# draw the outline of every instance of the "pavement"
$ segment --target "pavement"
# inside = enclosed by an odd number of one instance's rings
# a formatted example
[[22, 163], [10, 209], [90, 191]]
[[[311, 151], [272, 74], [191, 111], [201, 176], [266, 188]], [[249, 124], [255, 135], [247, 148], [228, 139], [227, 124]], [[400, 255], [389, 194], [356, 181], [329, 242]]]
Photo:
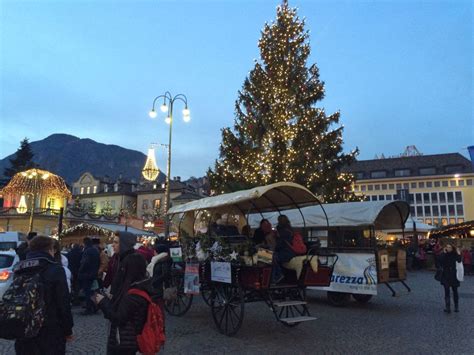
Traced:
[[[426, 271], [410, 272], [407, 281], [413, 291], [409, 294], [394, 298], [385, 286], [379, 285], [379, 295], [375, 297], [365, 306], [352, 301], [347, 307], [337, 308], [328, 304], [324, 293], [317, 291], [308, 291], [307, 298], [312, 315], [318, 317], [316, 321], [302, 323], [294, 328], [288, 328], [276, 322], [272, 313], [264, 303], [246, 304], [244, 320], [240, 331], [233, 337], [222, 336], [216, 329], [209, 309], [198, 296], [186, 316], [178, 318], [168, 316], [166, 320], [167, 340], [163, 354], [310, 354], [314, 353], [335, 354], [474, 354], [473, 320], [474, 316], [474, 276], [467, 276], [460, 288], [460, 313], [444, 314], [443, 309], [444, 290], [433, 278], [434, 273]], [[105, 354], [108, 324], [101, 315], [87, 316], [79, 315], [80, 309], [74, 309], [75, 327], [75, 340], [68, 345], [68, 354]], [[0, 340], [0, 354], [14, 354], [12, 342]]]

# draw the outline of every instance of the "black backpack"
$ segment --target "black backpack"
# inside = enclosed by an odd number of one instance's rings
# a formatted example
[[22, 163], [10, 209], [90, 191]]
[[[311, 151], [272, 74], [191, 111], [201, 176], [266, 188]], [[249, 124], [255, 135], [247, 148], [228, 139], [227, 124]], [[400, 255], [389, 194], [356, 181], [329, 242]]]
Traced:
[[0, 301], [0, 338], [7, 339], [11, 339], [32, 338], [37, 336], [44, 323], [45, 317], [45, 286], [41, 274], [45, 268], [40, 268], [40, 260], [36, 259], [21, 261], [15, 269], [14, 279], [12, 283], [8, 288]]

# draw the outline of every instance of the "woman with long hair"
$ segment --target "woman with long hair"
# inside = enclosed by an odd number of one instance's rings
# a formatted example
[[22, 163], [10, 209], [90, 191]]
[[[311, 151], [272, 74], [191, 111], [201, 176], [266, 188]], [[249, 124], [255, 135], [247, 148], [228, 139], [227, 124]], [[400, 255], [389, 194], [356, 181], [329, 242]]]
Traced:
[[440, 256], [440, 265], [442, 269], [441, 277], [440, 282], [444, 287], [445, 295], [445, 307], [444, 311], [447, 313], [451, 313], [450, 298], [450, 290], [452, 289], [453, 293], [454, 307], [454, 312], [459, 312], [459, 304], [458, 287], [461, 285], [457, 278], [456, 263], [461, 261], [461, 256], [458, 250], [455, 249], [452, 244], [448, 243], [445, 247], [443, 252]]

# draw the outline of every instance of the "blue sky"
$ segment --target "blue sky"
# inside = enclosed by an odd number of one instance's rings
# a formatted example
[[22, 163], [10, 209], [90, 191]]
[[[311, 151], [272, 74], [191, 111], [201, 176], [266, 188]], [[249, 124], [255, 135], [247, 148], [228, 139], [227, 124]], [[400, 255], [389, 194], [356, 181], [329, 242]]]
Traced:
[[[166, 90], [185, 93], [189, 100], [193, 120], [188, 124], [175, 119], [173, 139], [173, 176], [202, 175], [218, 155], [221, 127], [232, 125], [236, 95], [259, 53], [257, 44], [264, 22], [275, 19], [276, 0], [166, 1], [46, 1], [2, 0], [0, 19], [0, 158], [14, 152], [24, 136], [34, 141], [59, 132], [146, 152], [149, 143], [166, 141], [168, 128], [162, 119], [151, 120], [147, 114], [153, 98]], [[371, 159], [376, 154], [394, 155], [402, 152], [405, 146], [414, 144], [425, 154], [449, 152], [467, 153], [463, 148], [474, 143], [473, 98], [473, 4], [469, 1], [342, 1], [290, 0], [290, 5], [298, 7], [300, 17], [306, 17], [312, 48], [311, 63], [316, 62], [326, 86], [326, 98], [318, 105], [330, 112], [340, 109], [346, 150], [359, 146], [361, 159]], [[158, 164], [164, 168], [164, 151], [158, 153]]]

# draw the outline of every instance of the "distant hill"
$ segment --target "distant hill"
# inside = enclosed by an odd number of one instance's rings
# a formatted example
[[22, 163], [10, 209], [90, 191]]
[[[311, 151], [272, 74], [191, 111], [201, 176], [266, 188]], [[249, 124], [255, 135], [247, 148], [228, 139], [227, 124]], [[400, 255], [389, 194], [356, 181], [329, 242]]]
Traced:
[[[70, 135], [64, 134], [54, 134], [42, 140], [29, 143], [34, 153], [33, 160], [42, 168], [62, 176], [69, 184], [78, 179], [81, 174], [87, 171], [98, 177], [102, 177], [106, 175], [112, 178], [116, 178], [121, 174], [123, 178], [132, 179], [139, 179], [146, 159], [146, 155], [138, 151], [128, 149], [115, 145], [110, 145], [99, 143], [87, 138], [83, 139]], [[5, 168], [10, 166], [9, 159], [13, 157], [15, 153], [0, 160], [0, 176], [3, 176], [3, 172]], [[165, 177], [161, 172], [160, 180]]]

